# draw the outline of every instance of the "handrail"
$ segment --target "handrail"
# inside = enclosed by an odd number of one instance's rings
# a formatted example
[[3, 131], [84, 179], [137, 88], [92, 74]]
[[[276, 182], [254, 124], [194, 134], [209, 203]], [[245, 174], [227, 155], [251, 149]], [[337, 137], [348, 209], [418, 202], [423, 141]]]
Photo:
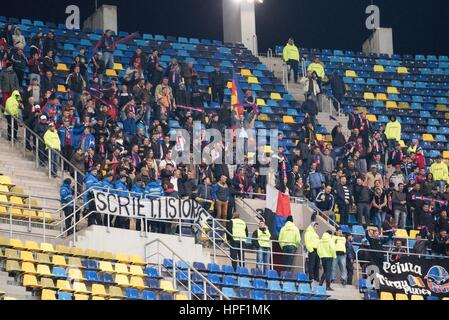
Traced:
[[[176, 258], [186, 263], [188, 267], [189, 274], [188, 283], [189, 281], [189, 286], [191, 289], [191, 278], [190, 274], [192, 271], [200, 277], [203, 281], [204, 287], [206, 287], [206, 284], [215, 290], [219, 294], [221, 299], [230, 300], [222, 291], [211, 282], [200, 272], [188, 262], [186, 261], [163, 241], [159, 239], [155, 239], [144, 246], [144, 250], [145, 262], [149, 264], [148, 259], [155, 255], [162, 256], [160, 249], [160, 244], [164, 247], [172, 254], [173, 258]], [[159, 244], [157, 247], [157, 252], [149, 256], [147, 254], [147, 248], [155, 243]], [[176, 282], [176, 268], [175, 270], [176, 264], [175, 259], [172, 259], [173, 265], [173, 278]], [[206, 289], [204, 291], [205, 298], [207, 294]], [[160, 269], [161, 264], [158, 262], [158, 266]], [[189, 295], [192, 295], [191, 290], [189, 290]]]
[[333, 101], [337, 102], [338, 106], [338, 111], [336, 112], [339, 119], [340, 121], [341, 117], [341, 105], [340, 101], [339, 101], [334, 97], [330, 95], [325, 95], [328, 97], [330, 105], [329, 110], [329, 112], [332, 116], [333, 112], [333, 106], [332, 101]]

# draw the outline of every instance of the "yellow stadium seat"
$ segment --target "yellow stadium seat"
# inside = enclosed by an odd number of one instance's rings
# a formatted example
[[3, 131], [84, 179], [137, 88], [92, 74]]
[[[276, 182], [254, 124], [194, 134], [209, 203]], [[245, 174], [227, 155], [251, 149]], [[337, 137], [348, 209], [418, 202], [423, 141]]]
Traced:
[[37, 267], [37, 273], [42, 277], [52, 277], [53, 275], [48, 265], [40, 264]]
[[400, 102], [399, 101], [398, 108], [401, 109], [410, 109], [410, 104], [407, 102], [402, 102], [404, 101]]
[[101, 259], [104, 260], [116, 261], [116, 257], [115, 256], [112, 252], [105, 251], [100, 253]]
[[384, 93], [377, 93], [376, 96], [376, 100], [383, 101], [387, 101], [388, 99], [387, 95]]
[[407, 239], [408, 239], [409, 236], [408, 235], [407, 230], [401, 229], [397, 229], [395, 235], [396, 238]]
[[29, 288], [38, 289], [36, 288], [41, 288], [41, 287], [38, 283], [37, 279], [35, 275], [27, 274], [25, 274], [23, 278], [23, 286]]
[[266, 154], [271, 154], [273, 151], [270, 145], [266, 146], [265, 145], [265, 150], [264, 150]]
[[81, 257], [85, 257], [87, 256], [84, 250], [80, 248], [72, 247], [70, 249], [70, 255], [75, 256]]
[[129, 256], [123, 253], [118, 253], [115, 255], [116, 261], [117, 261], [121, 263], [127, 263], [131, 262], [129, 260]]
[[365, 92], [364, 95], [364, 99], [367, 100], [375, 100], [375, 97], [373, 93], [371, 92]]
[[241, 76], [247, 77], [252, 76], [251, 70], [247, 69], [241, 69]]
[[90, 294], [90, 293], [87, 289], [85, 283], [79, 282], [74, 282], [73, 285], [73, 289], [75, 293], [82, 294]]
[[8, 247], [12, 246], [10, 245], [10, 241], [8, 239], [1, 237], [0, 238], [0, 247]]
[[21, 249], [26, 249], [21, 240], [17, 239], [10, 239], [10, 243], [11, 247], [12, 247], [16, 249], [23, 250]]
[[178, 301], [185, 301], [189, 300], [188, 296], [184, 295], [176, 295], [176, 296], [175, 300]]
[[122, 64], [120, 63], [114, 63], [114, 65], [113, 69], [117, 71], [121, 71], [125, 70]]
[[66, 64], [58, 63], [56, 69], [58, 71], [63, 71], [68, 72], [69, 70], [69, 69]]
[[59, 291], [68, 292], [74, 292], [74, 291], [70, 285], [69, 281], [65, 280], [57, 280], [57, 282], [56, 286]]
[[48, 243], [41, 243], [40, 247], [43, 252], [53, 253], [57, 252], [54, 249], [53, 245]]
[[111, 263], [107, 261], [100, 261], [99, 264], [99, 269], [103, 272], [110, 273], [114, 273], [114, 270]]
[[67, 93], [69, 91], [65, 85], [59, 84], [57, 87], [57, 91], [61, 93]]
[[86, 255], [91, 258], [96, 259], [101, 259], [101, 255], [98, 251], [90, 249], [89, 249], [87, 250], [86, 251]]
[[411, 297], [412, 302], [413, 301], [420, 301], [424, 300], [423, 296], [413, 295]]
[[48, 254], [44, 253], [37, 253], [37, 260], [39, 264], [42, 264], [51, 265], [50, 256]]
[[39, 211], [37, 215], [37, 216], [40, 221], [44, 221], [44, 216], [45, 218], [45, 222], [46, 224], [51, 223], [55, 220], [52, 217], [51, 213], [47, 212], [45, 212]]
[[249, 77], [248, 78], [248, 84], [259, 84], [259, 81], [257, 77], [253, 77], [251, 76]]
[[[9, 214], [7, 208], [6, 208], [2, 206], [0, 206], [0, 216], [9, 216]], [[0, 202], [1, 200], [1, 194], [0, 196]]]
[[43, 291], [42, 289], [41, 300], [57, 300], [56, 297], [55, 291], [46, 289], [44, 289]]
[[389, 301], [390, 301], [394, 300], [393, 295], [391, 293], [387, 292], [381, 292], [380, 296], [380, 300]]
[[332, 135], [326, 135], [325, 138], [325, 142], [330, 143], [334, 142], [333, 141]]
[[74, 296], [75, 300], [81, 301], [88, 300], [89, 300], [89, 295], [83, 294], [75, 294]]
[[0, 195], [0, 203], [9, 204], [9, 203], [8, 199], [6, 195]]
[[130, 287], [130, 285], [128, 277], [126, 275], [118, 274], [115, 277], [115, 282], [121, 287]]
[[432, 134], [424, 134], [423, 137], [423, 141], [426, 142], [435, 142], [435, 139]]
[[322, 134], [316, 134], [316, 140], [320, 142], [324, 141], [324, 138]]
[[9, 260], [21, 260], [21, 256], [20, 258], [18, 251], [15, 249], [5, 249], [5, 258]]
[[404, 67], [398, 67], [397, 69], [397, 73], [400, 74], [409, 74], [408, 68]]
[[11, 208], [11, 212], [14, 219], [23, 219], [24, 217], [22, 213], [22, 210], [18, 208]]
[[355, 78], [357, 77], [357, 73], [353, 70], [346, 70], [345, 75], [347, 77]]
[[3, 300], [6, 301], [16, 301], [17, 299], [13, 297], [4, 297]]
[[104, 285], [100, 284], [93, 284], [92, 287], [92, 295], [94, 296], [107, 297], [109, 296], [106, 292]]
[[67, 256], [71, 255], [70, 248], [66, 246], [62, 245], [57, 245], [55, 248], [58, 254]]
[[295, 119], [291, 116], [284, 116], [283, 118], [283, 122], [286, 124], [296, 124], [296, 123]]
[[106, 299], [104, 297], [96, 296], [92, 296], [92, 300], [97, 301], [103, 301]]
[[271, 93], [270, 98], [272, 100], [282, 100], [282, 97], [280, 93], [273, 93], [275, 92]]
[[66, 260], [64, 256], [54, 255], [52, 258], [52, 262], [55, 266], [66, 267], [68, 266]]
[[73, 269], [69, 269], [68, 273], [68, 277], [72, 280], [77, 281], [83, 281], [85, 280], [83, 275], [81, 271], [82, 270], [71, 268]]
[[4, 185], [0, 185], [0, 193], [10, 193], [10, 191], [8, 187], [9, 186]]
[[173, 293], [177, 293], [178, 291], [173, 287], [173, 283], [171, 281], [161, 280], [160, 283], [160, 288], [161, 288], [163, 292]]
[[386, 108], [389, 109], [397, 109], [398, 107], [397, 102], [395, 101], [387, 101], [386, 104]]
[[395, 87], [388, 87], [387, 89], [387, 93], [390, 94], [400, 94], [397, 88]]
[[400, 293], [396, 294], [396, 299], [394, 300], [401, 301], [407, 301], [409, 300], [408, 296], [404, 294], [398, 294]]
[[437, 104], [436, 107], [435, 111], [436, 109], [436, 111], [445, 112], [449, 111], [449, 109], [447, 105], [439, 104]]
[[228, 81], [227, 83], [227, 87], [228, 89], [232, 89], [233, 86], [232, 81]]
[[1, 175], [0, 176], [0, 183], [1, 185], [5, 185], [10, 187], [15, 186], [12, 182], [11, 178], [9, 176]]
[[270, 121], [269, 117], [267, 117], [269, 116], [265, 114], [261, 114], [258, 116], [258, 120], [261, 121]]
[[112, 69], [107, 69], [106, 72], [106, 76], [109, 77], [116, 77], [118, 76], [116, 70]]
[[20, 257], [22, 261], [27, 262], [35, 263], [36, 261], [36, 259], [34, 257], [32, 252], [26, 251], [21, 251], [20, 253]]
[[385, 72], [385, 70], [384, 66], [380, 65], [375, 65], [373, 69], [375, 73], [376, 72]]
[[47, 278], [41, 278], [40, 280], [40, 284], [41, 288], [46, 289], [56, 289], [56, 287], [54, 283], [53, 279]]
[[118, 287], [113, 286], [109, 287], [109, 296], [112, 298], [124, 298], [123, 292], [121, 288], [119, 287]]
[[38, 274], [37, 272], [34, 264], [30, 262], [23, 262], [22, 265], [22, 271], [27, 274], [31, 274], [35, 275]]
[[21, 269], [18, 261], [14, 260], [7, 260], [6, 263], [6, 272], [11, 273], [18, 273], [22, 272], [22, 269]]
[[448, 297], [444, 297], [444, 298], [441, 299], [445, 301], [449, 300], [449, 298]]
[[131, 265], [130, 268], [129, 273], [134, 276], [144, 277], [145, 275], [141, 266], [133, 265]]
[[144, 283], [143, 278], [135, 276], [132, 276], [130, 281], [130, 285], [134, 288], [136, 288], [140, 290], [146, 289], [147, 287]]
[[78, 257], [69, 257], [68, 259], [68, 263], [67, 263], [69, 267], [79, 269], [83, 269], [83, 266], [80, 258]]
[[419, 235], [421, 232], [418, 230], [410, 230], [410, 239], [416, 239], [417, 235]]
[[33, 220], [37, 220], [37, 215], [36, 211], [32, 210], [24, 209], [22, 212], [23, 219], [29, 220], [29, 219]]
[[260, 98], [256, 100], [256, 105], [259, 106], [263, 107], [267, 106], [266, 103], [264, 99], [260, 99]]
[[146, 264], [143, 260], [141, 256], [131, 256], [130, 259], [130, 263], [134, 265], [143, 266], [147, 265]]
[[119, 274], [123, 274], [126, 275], [130, 274], [130, 273], [126, 264], [120, 263], [116, 263], [114, 269], [115, 273]]
[[376, 115], [372, 115], [370, 114], [366, 116], [367, 120], [372, 123], [377, 123], [377, 117]]

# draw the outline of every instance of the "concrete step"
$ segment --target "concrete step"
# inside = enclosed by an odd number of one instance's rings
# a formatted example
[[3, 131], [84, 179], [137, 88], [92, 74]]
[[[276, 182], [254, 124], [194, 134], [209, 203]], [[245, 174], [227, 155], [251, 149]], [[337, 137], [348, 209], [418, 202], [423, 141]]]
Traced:
[[363, 296], [355, 286], [347, 286], [343, 287], [342, 285], [338, 284], [333, 284], [331, 288], [335, 291], [331, 291], [327, 292], [331, 295], [331, 299], [335, 300], [352, 301], [356, 301], [363, 300]]

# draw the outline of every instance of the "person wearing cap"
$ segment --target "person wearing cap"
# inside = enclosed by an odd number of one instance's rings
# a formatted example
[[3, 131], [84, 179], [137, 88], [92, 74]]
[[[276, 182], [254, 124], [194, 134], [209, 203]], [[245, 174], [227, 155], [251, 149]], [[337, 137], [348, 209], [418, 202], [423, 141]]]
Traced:
[[51, 121], [48, 126], [48, 129], [43, 138], [45, 143], [46, 149], [51, 160], [52, 176], [56, 178], [57, 176], [58, 167], [59, 161], [59, 157], [58, 152], [61, 152], [61, 142], [58, 133], [55, 128], [55, 124]]
[[224, 98], [224, 90], [226, 85], [226, 81], [221, 71], [220, 66], [220, 65], [216, 64], [213, 72], [209, 73], [208, 77], [210, 86], [211, 88], [211, 101], [213, 102], [217, 102], [221, 105], [223, 104]]
[[281, 248], [284, 255], [284, 261], [283, 263], [286, 271], [292, 271], [296, 252], [301, 244], [301, 238], [299, 230], [293, 221], [293, 217], [289, 216], [285, 225], [280, 231], [279, 236], [279, 244]]
[[20, 113], [20, 109], [22, 106], [22, 99], [19, 91], [14, 89], [11, 96], [7, 99], [5, 109], [5, 116], [7, 121], [8, 127], [7, 138], [10, 142], [12, 138], [17, 141], [18, 129], [18, 124], [17, 120], [19, 119]]
[[436, 182], [438, 189], [439, 192], [444, 193], [445, 191], [445, 187], [447, 183], [449, 178], [448, 165], [442, 161], [442, 157], [440, 156], [439, 155], [435, 162], [431, 165], [430, 169], [430, 173], [432, 173], [434, 181]]
[[333, 264], [333, 260], [336, 258], [335, 243], [332, 236], [332, 231], [328, 231], [323, 234], [321, 239], [318, 244], [317, 251], [318, 255], [321, 260], [323, 268], [323, 272], [322, 276], [320, 280], [320, 287], [326, 282], [326, 291], [334, 291], [331, 287], [332, 274]]
[[319, 280], [320, 259], [317, 250], [320, 238], [317, 232], [319, 224], [317, 222], [313, 222], [306, 230], [304, 236], [304, 245], [307, 251], [308, 255], [308, 267], [309, 279], [318, 283], [320, 279]]
[[294, 80], [296, 84], [298, 82], [299, 66], [300, 57], [299, 48], [296, 46], [293, 38], [289, 38], [288, 42], [284, 48], [283, 51], [283, 58], [284, 60], [287, 64], [289, 68], [288, 73], [288, 80], [290, 83], [291, 75], [292, 70], [294, 74]]

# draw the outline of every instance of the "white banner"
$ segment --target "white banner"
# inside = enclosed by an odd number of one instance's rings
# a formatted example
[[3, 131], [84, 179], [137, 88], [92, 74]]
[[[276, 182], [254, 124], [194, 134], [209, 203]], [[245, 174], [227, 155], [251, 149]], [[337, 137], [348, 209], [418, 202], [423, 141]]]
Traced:
[[96, 208], [99, 213], [128, 218], [162, 220], [169, 220], [190, 219], [201, 223], [206, 221], [211, 215], [195, 201], [190, 199], [180, 199], [164, 197], [153, 201], [146, 199], [123, 197], [115, 194], [94, 190], [94, 196]]

